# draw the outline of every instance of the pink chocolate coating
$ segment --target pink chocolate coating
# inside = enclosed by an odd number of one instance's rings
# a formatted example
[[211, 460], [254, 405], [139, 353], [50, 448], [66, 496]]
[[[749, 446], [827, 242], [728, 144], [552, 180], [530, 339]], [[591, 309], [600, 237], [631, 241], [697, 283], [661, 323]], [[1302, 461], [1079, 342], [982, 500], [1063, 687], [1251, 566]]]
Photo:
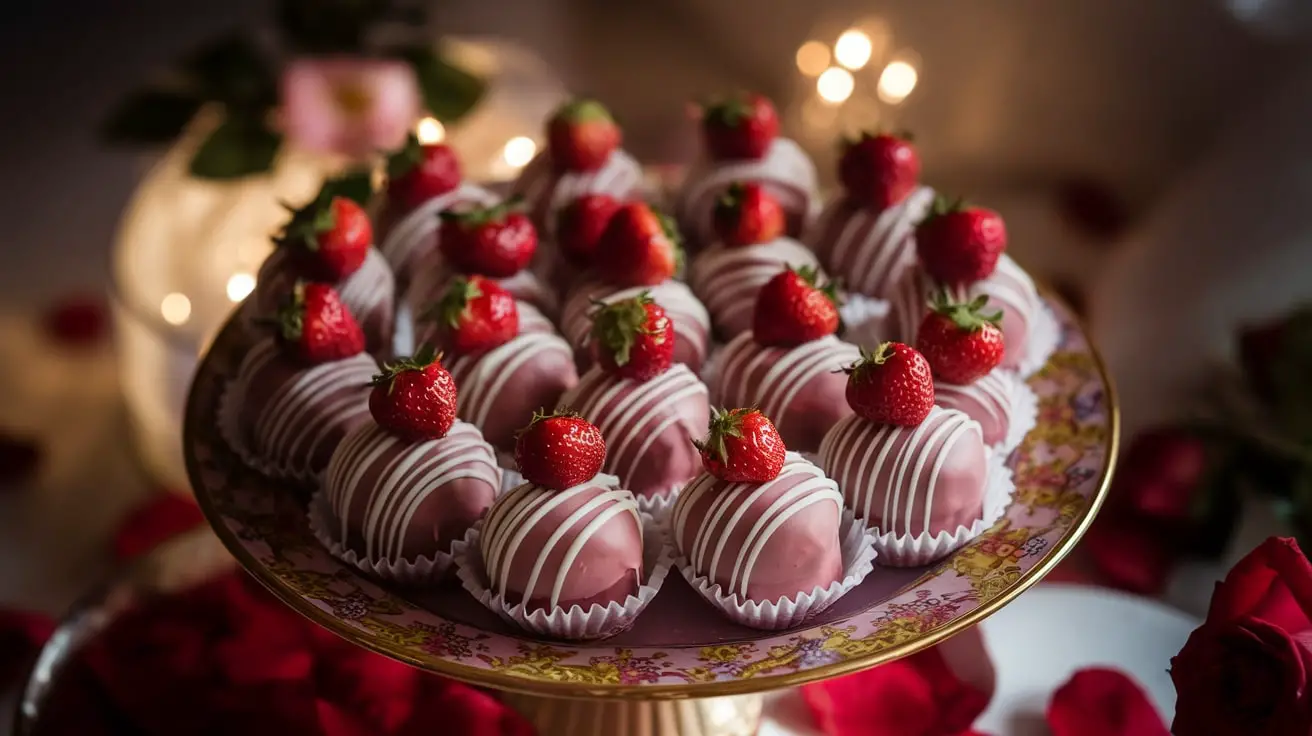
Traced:
[[[440, 301], [450, 282], [457, 274], [448, 267], [440, 251], [435, 250], [422, 258], [412, 273], [412, 278], [404, 297], [413, 314], [418, 316]], [[555, 315], [558, 308], [556, 293], [531, 270], [525, 269], [510, 277], [496, 280], [499, 285], [522, 303], [530, 304], [545, 315]]]
[[671, 279], [657, 285], [619, 289], [593, 278], [579, 284], [567, 298], [561, 311], [560, 325], [563, 336], [576, 350], [576, 357], [580, 366], [585, 368], [591, 364], [591, 356], [588, 348], [592, 323], [590, 316], [595, 307], [594, 300], [610, 303], [637, 296], [646, 290], [654, 302], [665, 309], [673, 325], [675, 335], [674, 362], [688, 365], [694, 372], [699, 372], [707, 354], [710, 331], [710, 317], [705, 307], [684, 283]]
[[839, 530], [843, 500], [836, 485], [817, 466], [791, 453], [778, 477], [764, 484], [725, 482], [707, 474], [700, 475], [681, 492], [671, 513], [671, 524], [677, 549], [695, 572], [720, 585], [722, 592], [757, 601], [774, 601], [826, 588], [843, 577]]
[[786, 268], [820, 267], [814, 254], [800, 243], [788, 237], [780, 237], [768, 243], [739, 247], [726, 247], [718, 244], [698, 254], [689, 268], [689, 284], [695, 294], [706, 306], [718, 335], [727, 340], [751, 329], [757, 296], [762, 286]]
[[[394, 327], [395, 285], [393, 275], [386, 261], [376, 249], [370, 248], [364, 262], [358, 270], [334, 285], [343, 303], [359, 323], [365, 334], [367, 351], [375, 354], [391, 352]], [[274, 316], [298, 279], [309, 279], [296, 265], [295, 260], [286, 248], [275, 248], [262, 265], [257, 276], [256, 288], [251, 298], [256, 318], [268, 318]]]
[[402, 212], [390, 201], [386, 204], [379, 218], [375, 233], [379, 248], [395, 274], [400, 290], [403, 294], [410, 283], [416, 269], [425, 257], [437, 250], [439, 241], [440, 213], [467, 204], [491, 205], [500, 200], [497, 196], [483, 187], [464, 181], [455, 190], [429, 200], [416, 208]]
[[999, 445], [1006, 440], [1013, 415], [1014, 383], [1018, 378], [1000, 368], [993, 371], [971, 384], [963, 385], [950, 384], [939, 381], [935, 381], [935, 402], [942, 407], [961, 411], [980, 424], [985, 444], [991, 447]]
[[601, 169], [591, 172], [561, 172], [556, 170], [551, 160], [549, 151], [544, 151], [532, 159], [512, 185], [512, 195], [522, 196], [529, 206], [529, 213], [543, 240], [554, 240], [555, 219], [558, 211], [585, 194], [607, 194], [621, 201], [641, 196], [643, 186], [643, 172], [640, 164], [624, 150], [614, 150]]
[[926, 215], [933, 200], [933, 191], [921, 186], [901, 202], [883, 211], [872, 210], [841, 198], [829, 203], [807, 235], [807, 244], [814, 250], [829, 273], [840, 279], [848, 290], [885, 300], [907, 272], [915, 267], [917, 260], [914, 236], [915, 225]]

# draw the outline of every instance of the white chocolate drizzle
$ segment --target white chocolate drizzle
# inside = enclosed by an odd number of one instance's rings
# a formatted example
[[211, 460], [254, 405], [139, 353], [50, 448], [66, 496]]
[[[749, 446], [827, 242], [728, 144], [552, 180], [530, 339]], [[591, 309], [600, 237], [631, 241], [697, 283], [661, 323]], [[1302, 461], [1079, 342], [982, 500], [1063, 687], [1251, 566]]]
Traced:
[[[842, 370], [860, 359], [860, 349], [831, 335], [791, 348], [771, 348], [758, 345], [749, 331], [735, 338], [724, 348], [712, 390], [715, 403], [731, 408], [755, 406], [774, 422], [781, 432], [789, 423], [789, 407], [798, 394], [817, 376]], [[754, 386], [749, 380], [749, 376], [765, 370], [763, 377]]]
[[[827, 269], [842, 280], [850, 290], [878, 298], [886, 298], [904, 273], [916, 263], [914, 228], [927, 213], [934, 199], [934, 191], [927, 187], [919, 187], [901, 202], [882, 211], [847, 206], [842, 199], [836, 200], [826, 208], [807, 237], [807, 242], [820, 256]], [[835, 236], [833, 217], [847, 216]]]
[[708, 244], [714, 242], [713, 212], [716, 200], [732, 183], [754, 181], [760, 183], [776, 197], [786, 212], [800, 213], [804, 222], [813, 216], [819, 201], [817, 173], [813, 163], [799, 145], [790, 139], [776, 137], [763, 158], [755, 160], [705, 161], [690, 172], [678, 199], [677, 215], [680, 223], [697, 242]]
[[965, 385], [952, 384], [940, 381], [935, 381], [935, 400], [938, 405], [963, 412], [985, 425], [984, 420], [975, 414], [976, 409], [994, 426], [1000, 428], [1000, 441], [1006, 437], [1013, 410], [1011, 382], [999, 367], [972, 383]]
[[484, 426], [498, 398], [517, 371], [543, 354], [553, 351], [559, 352], [566, 363], [572, 361], [573, 353], [568, 343], [553, 332], [525, 332], [522, 322], [520, 334], [504, 344], [478, 355], [458, 357], [448, 365], [460, 392], [458, 415], [463, 419], [480, 427]]
[[[740, 247], [726, 247], [718, 245], [701, 253], [694, 259], [689, 271], [689, 283], [695, 294], [705, 305], [718, 329], [731, 337], [750, 327], [758, 292], [767, 282], [786, 268], [819, 267], [814, 253], [792, 238], [781, 237], [766, 243]], [[740, 327], [730, 331], [729, 325]]]
[[670, 279], [657, 285], [627, 288], [611, 291], [611, 287], [595, 279], [580, 285], [566, 301], [561, 313], [561, 330], [566, 340], [580, 351], [589, 345], [592, 322], [590, 316], [594, 307], [593, 298], [607, 304], [634, 297], [646, 290], [654, 302], [665, 309], [672, 323], [677, 340], [676, 345], [685, 344], [693, 351], [696, 365], [700, 365], [706, 356], [710, 319], [707, 309], [685, 283]]
[[576, 199], [587, 194], [607, 194], [619, 200], [628, 199], [642, 190], [643, 174], [640, 164], [625, 151], [616, 148], [599, 170], [588, 172], [555, 171], [548, 151], [543, 151], [526, 166], [512, 188], [513, 192], [524, 197], [534, 213], [534, 217], [546, 239], [554, 239], [556, 213]]
[[414, 265], [414, 259], [421, 254], [420, 247], [437, 239], [440, 226], [440, 213], [458, 206], [471, 203], [483, 206], [493, 205], [499, 200], [493, 193], [478, 185], [462, 181], [456, 189], [428, 200], [400, 219], [387, 235], [380, 247], [382, 254], [395, 272], [404, 273]]

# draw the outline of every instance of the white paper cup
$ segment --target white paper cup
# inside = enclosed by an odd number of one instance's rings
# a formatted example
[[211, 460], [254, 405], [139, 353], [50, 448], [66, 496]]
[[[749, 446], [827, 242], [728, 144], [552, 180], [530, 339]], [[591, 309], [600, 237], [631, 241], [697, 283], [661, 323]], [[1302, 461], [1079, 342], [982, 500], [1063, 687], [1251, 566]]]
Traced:
[[1033, 430], [1037, 423], [1038, 398], [1031, 387], [1016, 373], [1007, 372], [1011, 412], [1007, 434], [1002, 444], [995, 451], [1004, 458], [1020, 445], [1028, 433]]
[[1016, 368], [1023, 378], [1028, 378], [1042, 368], [1055, 351], [1061, 340], [1061, 326], [1055, 315], [1046, 303], [1042, 303], [1036, 314], [1029, 334], [1026, 355]]
[[228, 380], [223, 388], [220, 397], [217, 417], [219, 433], [223, 440], [238, 457], [244, 465], [270, 478], [293, 481], [305, 485], [313, 485], [317, 480], [317, 475], [308, 467], [294, 468], [272, 462], [257, 454], [248, 444], [240, 425], [240, 411], [243, 401], [242, 393], [236, 390], [235, 381]]
[[375, 578], [390, 581], [409, 586], [431, 585], [442, 581], [453, 568], [453, 559], [451, 554], [435, 550], [431, 556], [422, 556], [412, 560], [375, 560], [369, 559], [346, 547], [336, 532], [339, 524], [322, 489], [315, 491], [310, 501], [307, 516], [310, 529], [316, 540], [336, 558]]

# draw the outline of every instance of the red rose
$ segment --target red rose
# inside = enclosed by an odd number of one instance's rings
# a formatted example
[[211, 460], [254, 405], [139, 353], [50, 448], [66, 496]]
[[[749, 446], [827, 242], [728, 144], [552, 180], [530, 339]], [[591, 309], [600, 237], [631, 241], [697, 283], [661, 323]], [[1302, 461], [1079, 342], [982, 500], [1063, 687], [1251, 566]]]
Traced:
[[1239, 562], [1216, 588], [1205, 623], [1191, 634], [1182, 651], [1171, 661], [1171, 675], [1177, 691], [1177, 710], [1172, 729], [1176, 736], [1248, 734], [1307, 736], [1312, 730], [1312, 692], [1307, 677], [1312, 668], [1312, 566], [1292, 539], [1272, 537]]

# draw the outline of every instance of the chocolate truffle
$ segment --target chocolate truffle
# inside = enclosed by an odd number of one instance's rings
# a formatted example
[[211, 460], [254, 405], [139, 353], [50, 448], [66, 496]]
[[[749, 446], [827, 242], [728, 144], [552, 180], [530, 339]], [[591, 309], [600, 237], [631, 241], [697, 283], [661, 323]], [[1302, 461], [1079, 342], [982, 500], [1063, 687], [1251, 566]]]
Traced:
[[529, 610], [580, 607], [587, 611], [594, 603], [604, 606], [638, 593], [643, 573], [643, 531], [636, 500], [631, 491], [609, 487], [599, 477], [561, 492], [526, 483], [507, 492], [493, 504], [482, 527], [479, 545], [490, 588], [513, 606], [523, 602]]
[[777, 478], [765, 483], [731, 483], [703, 473], [682, 490], [672, 510], [671, 525], [677, 550], [698, 575], [707, 577], [725, 593], [756, 601], [775, 601], [829, 586], [843, 577], [839, 530], [843, 500], [834, 481], [826, 477], [822, 469], [791, 452]]
[[947, 409], [955, 409], [962, 412], [980, 424], [985, 445], [992, 447], [1000, 445], [1007, 439], [1015, 408], [1013, 402], [1015, 396], [1014, 385], [1018, 378], [1002, 369], [996, 369], [968, 385], [951, 384], [939, 381], [935, 381], [935, 403]]
[[468, 204], [472, 205], [489, 206], [496, 204], [501, 199], [485, 188], [463, 181], [455, 190], [429, 200], [411, 211], [404, 212], [389, 208], [380, 219], [378, 230], [379, 249], [394, 272], [402, 293], [410, 283], [416, 270], [426, 256], [438, 250], [440, 231], [440, 214], [447, 210]]
[[[452, 279], [458, 274], [449, 267], [439, 250], [434, 250], [414, 269], [411, 281], [404, 298], [413, 315], [421, 315], [432, 305], [438, 303]], [[529, 304], [545, 315], [555, 315], [558, 306], [555, 292], [538, 278], [531, 270], [525, 269], [508, 278], [496, 279], [497, 283], [520, 302]]]
[[968, 527], [981, 518], [987, 478], [986, 453], [979, 424], [960, 411], [935, 407], [921, 424], [911, 427], [877, 424], [853, 415], [843, 420], [827, 434], [819, 451], [819, 462], [842, 491], [847, 507], [880, 534], [913, 535], [954, 534], [960, 526]]
[[845, 399], [847, 378], [841, 371], [861, 358], [859, 348], [830, 335], [792, 348], [761, 346], [754, 341], [751, 332], [740, 335], [728, 344], [720, 355], [710, 388], [714, 404], [733, 407], [756, 406], [772, 420], [789, 448], [799, 452], [813, 452], [818, 448], [825, 433], [841, 419], [853, 414]]
[[677, 364], [653, 379], [641, 383], [617, 377], [595, 366], [584, 375], [577, 385], [561, 398], [559, 406], [576, 411], [601, 430], [607, 444], [605, 472], [618, 476], [622, 486], [641, 496], [658, 496], [687, 481], [701, 471], [701, 459], [691, 440], [703, 435], [709, 421], [708, 389], [686, 365]]
[[265, 338], [249, 350], [240, 365], [231, 388], [234, 393], [229, 399], [237, 409], [236, 430], [247, 450], [266, 465], [269, 471], [283, 477], [301, 478], [318, 475], [327, 466], [336, 447], [349, 432], [370, 420], [368, 401], [371, 380], [377, 369], [376, 361], [363, 353], [337, 361], [307, 365], [284, 353], [273, 338]]
[[718, 244], [696, 256], [689, 269], [689, 283], [694, 293], [706, 306], [717, 334], [725, 341], [751, 329], [757, 295], [763, 285], [784, 269], [808, 267], [819, 269], [819, 263], [811, 251], [792, 238], [781, 237], [767, 243], [737, 247], [726, 247]]
[[674, 361], [689, 366], [696, 374], [707, 356], [710, 325], [710, 318], [705, 307], [681, 281], [669, 280], [657, 285], [618, 289], [596, 279], [591, 279], [577, 286], [562, 306], [560, 324], [563, 335], [576, 350], [579, 364], [586, 367], [592, 363], [588, 345], [592, 323], [590, 315], [595, 305], [594, 300], [609, 303], [638, 296], [644, 291], [648, 292], [652, 300], [666, 311], [673, 325], [676, 337]]
[[825, 209], [807, 235], [807, 244], [813, 249], [828, 272], [840, 280], [851, 291], [886, 300], [894, 288], [917, 263], [914, 235], [915, 226], [928, 212], [934, 197], [933, 190], [921, 186], [899, 203], [881, 211], [857, 204], [844, 197], [831, 202]]
[[[395, 285], [393, 275], [385, 260], [377, 250], [371, 247], [359, 269], [333, 286], [344, 304], [360, 325], [366, 337], [366, 350], [371, 353], [390, 353], [395, 323]], [[295, 258], [287, 247], [278, 247], [269, 255], [258, 272], [256, 286], [252, 298], [255, 318], [269, 318], [276, 315], [283, 299], [299, 279], [315, 280], [296, 266]]]
[[370, 421], [359, 426], [341, 442], [328, 465], [322, 489], [338, 523], [337, 540], [367, 560], [410, 561], [449, 551], [452, 542], [463, 537], [468, 528], [491, 506], [500, 488], [500, 473], [493, 450], [474, 425], [457, 421], [443, 438], [416, 442], [404, 441]]
[[615, 149], [601, 169], [586, 172], [558, 170], [552, 161], [549, 150], [542, 151], [527, 164], [512, 186], [512, 196], [522, 196], [529, 207], [529, 214], [545, 240], [553, 240], [558, 211], [580, 196], [587, 194], [607, 194], [620, 201], [640, 196], [643, 188], [643, 173], [640, 164], [624, 150]]

